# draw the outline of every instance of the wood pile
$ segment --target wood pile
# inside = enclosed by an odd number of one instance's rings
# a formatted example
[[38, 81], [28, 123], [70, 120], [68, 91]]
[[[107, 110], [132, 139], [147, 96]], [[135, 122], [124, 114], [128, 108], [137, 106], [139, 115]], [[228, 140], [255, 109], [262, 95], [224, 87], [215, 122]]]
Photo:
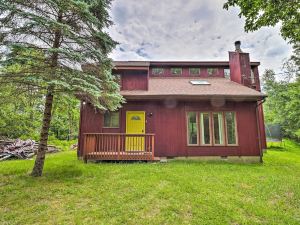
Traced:
[[[5, 138], [6, 139], [1, 138], [3, 139], [0, 139], [0, 161], [2, 161], [10, 159], [27, 159], [31, 158], [37, 153], [38, 147], [38, 143], [37, 143], [33, 140], [28, 139], [24, 141], [20, 139], [13, 140]], [[52, 153], [57, 152], [60, 150], [59, 149], [52, 145], [48, 145], [47, 152], [45, 153]]]

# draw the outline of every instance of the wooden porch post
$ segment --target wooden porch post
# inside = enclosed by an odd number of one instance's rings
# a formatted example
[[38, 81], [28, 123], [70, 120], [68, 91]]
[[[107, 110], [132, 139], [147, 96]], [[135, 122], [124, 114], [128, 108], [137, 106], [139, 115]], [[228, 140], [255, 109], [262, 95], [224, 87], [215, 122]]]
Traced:
[[86, 146], [87, 148], [87, 135], [85, 134], [83, 135], [84, 137], [83, 150], [82, 151], [84, 163], [87, 163]]

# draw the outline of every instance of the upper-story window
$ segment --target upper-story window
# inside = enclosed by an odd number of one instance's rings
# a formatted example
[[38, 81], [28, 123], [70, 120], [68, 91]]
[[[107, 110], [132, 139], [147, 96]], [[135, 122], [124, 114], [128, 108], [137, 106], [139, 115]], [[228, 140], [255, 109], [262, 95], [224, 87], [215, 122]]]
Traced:
[[181, 75], [182, 73], [182, 68], [171, 68], [171, 74], [174, 75]]
[[189, 74], [192, 76], [200, 75], [200, 68], [190, 68], [189, 70]]
[[224, 69], [224, 76], [226, 79], [230, 79], [230, 69]]
[[253, 69], [251, 69], [250, 80], [251, 78], [251, 84], [255, 84], [255, 78]]
[[217, 69], [215, 68], [207, 68], [207, 72], [209, 76], [210, 76], [214, 75], [217, 71]]
[[164, 73], [164, 69], [162, 68], [152, 68], [152, 74], [155, 75], [162, 75]]

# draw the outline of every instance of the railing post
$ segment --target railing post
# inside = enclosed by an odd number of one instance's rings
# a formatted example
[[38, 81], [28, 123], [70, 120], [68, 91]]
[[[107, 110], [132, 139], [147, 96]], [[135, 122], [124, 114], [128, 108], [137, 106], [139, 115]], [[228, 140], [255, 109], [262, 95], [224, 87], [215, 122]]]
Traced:
[[151, 136], [152, 142], [151, 146], [152, 144], [152, 160], [154, 160], [154, 135]]
[[119, 134], [117, 135], [118, 139], [117, 146], [118, 150], [117, 159], [118, 161], [120, 159], [120, 155], [121, 141], [121, 135]]

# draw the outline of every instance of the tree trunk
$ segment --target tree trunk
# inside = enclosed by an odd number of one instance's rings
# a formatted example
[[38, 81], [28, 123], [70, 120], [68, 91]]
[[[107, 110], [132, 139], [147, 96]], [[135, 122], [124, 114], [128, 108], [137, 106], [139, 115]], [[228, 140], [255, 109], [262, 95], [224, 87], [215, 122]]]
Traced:
[[[44, 164], [45, 158], [45, 154], [47, 149], [48, 135], [50, 126], [52, 109], [53, 103], [53, 98], [54, 86], [49, 86], [47, 90], [47, 94], [46, 95], [44, 112], [43, 117], [43, 122], [41, 131], [40, 136], [40, 140], [38, 148], [38, 150], [35, 162], [34, 167], [31, 174], [32, 176], [37, 177], [42, 175]], [[54, 34], [54, 37], [53, 48], [57, 48], [56, 49], [60, 47], [61, 31], [60, 29], [57, 29]], [[53, 73], [54, 75], [56, 71], [55, 71], [58, 64], [58, 52], [54, 52], [51, 58], [51, 66], [53, 69]], [[57, 22], [61, 23], [63, 14], [61, 10], [60, 10], [58, 14]]]
[[31, 175], [35, 177], [41, 176], [43, 171], [44, 163], [45, 159], [45, 155], [47, 148], [48, 136], [50, 125], [51, 120], [51, 116], [53, 101], [53, 88], [49, 87], [46, 95], [44, 112], [43, 117], [43, 122], [41, 131], [40, 136], [40, 140], [39, 144], [36, 158], [33, 170], [32, 171]]

